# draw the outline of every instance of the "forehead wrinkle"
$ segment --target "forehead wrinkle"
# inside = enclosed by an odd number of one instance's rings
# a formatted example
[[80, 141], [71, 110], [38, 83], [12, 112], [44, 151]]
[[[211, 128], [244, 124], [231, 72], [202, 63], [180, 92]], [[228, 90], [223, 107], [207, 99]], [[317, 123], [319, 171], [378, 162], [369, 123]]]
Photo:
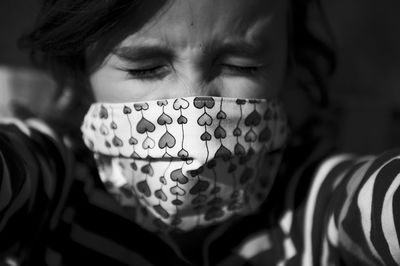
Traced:
[[[218, 6], [223, 5], [224, 1], [215, 0], [215, 8], [211, 9], [209, 15], [201, 15], [210, 6], [205, 5], [195, 6], [196, 4], [189, 0], [178, 1], [171, 1], [156, 15], [152, 21], [146, 24], [138, 31], [129, 36], [121, 43], [124, 45], [134, 45], [138, 44], [143, 45], [167, 47], [176, 51], [186, 49], [197, 49], [202, 46], [203, 52], [206, 47], [211, 48], [217, 44], [232, 42], [244, 42], [255, 45], [261, 45], [265, 46], [268, 42], [268, 35], [277, 16], [281, 16], [278, 10], [285, 10], [286, 4], [280, 4], [288, 1], [266, 0], [256, 1], [252, 4], [243, 10], [239, 10], [240, 4], [234, 4], [225, 12], [220, 12]], [[173, 17], [167, 13], [170, 11], [176, 13]], [[220, 19], [220, 17], [226, 15], [226, 19]], [[262, 5], [258, 8], [254, 9], [256, 5]], [[195, 10], [196, 6], [199, 10]]]

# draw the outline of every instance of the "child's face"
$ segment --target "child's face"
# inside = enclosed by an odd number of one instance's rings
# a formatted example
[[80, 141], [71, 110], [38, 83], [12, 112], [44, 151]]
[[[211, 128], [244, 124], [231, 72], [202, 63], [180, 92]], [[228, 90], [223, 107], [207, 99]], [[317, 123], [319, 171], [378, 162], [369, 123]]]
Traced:
[[[138, 30], [130, 32], [105, 59], [104, 63], [91, 74], [90, 79], [96, 101], [107, 102], [125, 102], [179, 97], [208, 95], [213, 96], [253, 98], [263, 98], [277, 96], [284, 83], [287, 60], [287, 2], [280, 0], [172, 0]], [[136, 12], [147, 12], [143, 7]]]

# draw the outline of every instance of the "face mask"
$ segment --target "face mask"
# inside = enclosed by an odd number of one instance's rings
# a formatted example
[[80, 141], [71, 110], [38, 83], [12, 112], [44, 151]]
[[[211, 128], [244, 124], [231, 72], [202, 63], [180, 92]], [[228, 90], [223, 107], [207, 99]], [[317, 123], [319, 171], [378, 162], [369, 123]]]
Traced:
[[131, 206], [134, 213], [133, 217], [138, 224], [151, 231], [162, 231], [174, 229], [185, 231], [221, 222], [235, 215], [245, 215], [256, 211], [268, 194], [279, 165], [281, 152], [287, 138], [287, 120], [280, 105], [276, 100], [256, 99], [240, 99], [213, 97], [189, 97], [182, 98], [132, 103], [120, 103], [114, 104], [96, 103], [91, 106], [84, 120], [82, 127], [84, 142], [93, 153], [97, 163], [100, 177], [108, 189], [123, 206]]

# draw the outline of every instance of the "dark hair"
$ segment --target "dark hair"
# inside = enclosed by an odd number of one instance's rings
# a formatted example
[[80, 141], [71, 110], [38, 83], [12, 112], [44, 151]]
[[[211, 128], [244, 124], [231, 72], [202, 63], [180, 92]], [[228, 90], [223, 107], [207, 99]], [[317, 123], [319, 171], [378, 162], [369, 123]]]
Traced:
[[292, 0], [292, 31], [293, 45], [292, 47], [295, 66], [297, 69], [295, 74], [298, 86], [308, 93], [310, 99], [322, 107], [328, 104], [328, 93], [326, 87], [327, 78], [333, 73], [336, 65], [335, 46], [333, 35], [320, 0]]

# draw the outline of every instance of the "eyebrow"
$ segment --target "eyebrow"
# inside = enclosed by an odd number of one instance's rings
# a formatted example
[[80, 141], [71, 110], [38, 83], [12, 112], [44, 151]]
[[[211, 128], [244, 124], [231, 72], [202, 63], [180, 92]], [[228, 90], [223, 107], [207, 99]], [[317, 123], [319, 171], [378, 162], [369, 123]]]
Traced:
[[170, 48], [162, 46], [127, 46], [123, 47], [118, 47], [111, 52], [121, 59], [127, 61], [135, 61], [146, 60], [154, 58], [163, 58], [170, 59], [174, 57], [174, 53]]
[[[115, 48], [112, 52], [114, 54], [124, 61], [134, 62], [135, 61], [142, 61], [157, 58], [163, 58], [169, 60], [175, 59], [175, 53], [170, 47], [158, 45], [148, 46], [124, 46]], [[212, 54], [223, 55], [223, 56], [232, 55], [238, 56], [257, 57], [262, 55], [268, 50], [263, 47], [253, 44], [245, 42], [230, 42], [222, 45], [218, 47], [206, 46], [205, 50], [209, 50]]]
[[250, 56], [249, 57], [259, 56], [263, 54], [267, 51], [267, 49], [258, 45], [252, 44], [245, 42], [233, 42], [231, 43], [227, 43], [218, 48], [217, 49], [217, 53], [225, 55], [226, 55]]

